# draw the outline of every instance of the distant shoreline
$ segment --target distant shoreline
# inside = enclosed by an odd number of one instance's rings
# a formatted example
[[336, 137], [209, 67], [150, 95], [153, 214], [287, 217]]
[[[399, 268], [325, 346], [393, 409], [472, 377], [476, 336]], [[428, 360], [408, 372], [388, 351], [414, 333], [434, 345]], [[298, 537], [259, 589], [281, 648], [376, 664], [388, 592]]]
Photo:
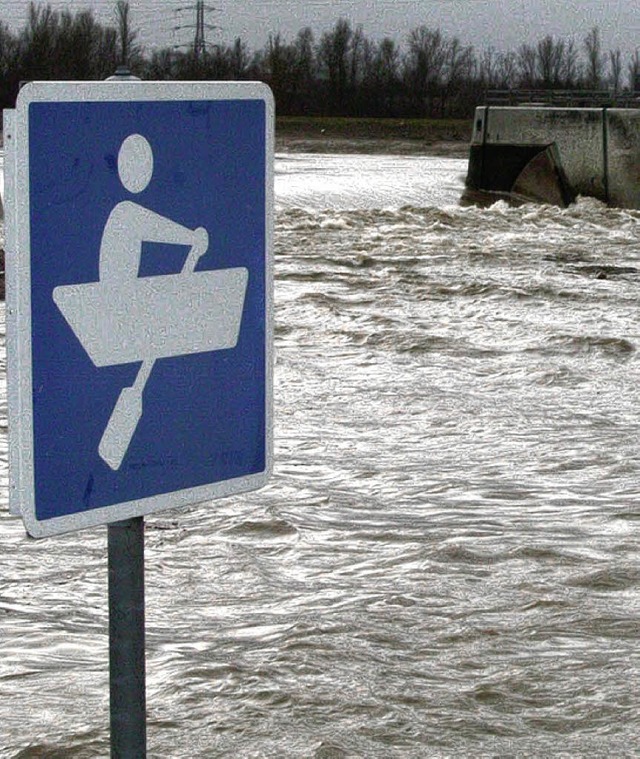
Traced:
[[320, 117], [297, 117], [277, 117], [276, 122], [276, 152], [349, 153], [446, 156], [467, 159], [473, 121], [465, 119], [388, 119]]

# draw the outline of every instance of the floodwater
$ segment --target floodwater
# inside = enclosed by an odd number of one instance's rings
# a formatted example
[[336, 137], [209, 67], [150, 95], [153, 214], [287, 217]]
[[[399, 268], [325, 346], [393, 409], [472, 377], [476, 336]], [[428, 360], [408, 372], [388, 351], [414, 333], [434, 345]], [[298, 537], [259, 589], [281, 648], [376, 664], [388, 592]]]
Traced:
[[[148, 753], [155, 757], [381, 757], [640, 757], [640, 461], [639, 386], [640, 212], [610, 209], [586, 199], [565, 210], [543, 206], [460, 208], [464, 160], [406, 157], [280, 155], [276, 175], [276, 468], [271, 484], [260, 492], [147, 519]], [[103, 529], [35, 542], [25, 538], [20, 521], [0, 511], [0, 757], [108, 757], [106, 533]], [[0, 457], [6, 494], [6, 397], [2, 380]]]

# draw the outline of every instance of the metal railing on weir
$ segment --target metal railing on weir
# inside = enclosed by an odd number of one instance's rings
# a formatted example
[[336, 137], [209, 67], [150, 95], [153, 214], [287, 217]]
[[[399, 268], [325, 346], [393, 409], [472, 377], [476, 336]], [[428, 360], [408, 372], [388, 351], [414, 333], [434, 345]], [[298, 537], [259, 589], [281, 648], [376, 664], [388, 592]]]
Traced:
[[487, 89], [485, 93], [484, 101], [485, 105], [501, 106], [529, 106], [534, 105], [564, 107], [591, 107], [640, 108], [640, 91], [625, 91], [617, 93], [611, 90], [545, 89]]

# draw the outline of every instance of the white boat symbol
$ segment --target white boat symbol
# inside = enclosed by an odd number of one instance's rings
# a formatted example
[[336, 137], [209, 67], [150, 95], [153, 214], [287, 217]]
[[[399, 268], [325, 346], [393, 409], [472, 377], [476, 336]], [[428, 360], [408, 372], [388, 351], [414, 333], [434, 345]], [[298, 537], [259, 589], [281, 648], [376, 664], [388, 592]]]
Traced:
[[239, 267], [227, 269], [139, 278], [125, 283], [97, 282], [57, 286], [53, 292], [53, 299], [94, 364], [98, 367], [232, 348], [237, 344], [248, 277], [248, 269]]

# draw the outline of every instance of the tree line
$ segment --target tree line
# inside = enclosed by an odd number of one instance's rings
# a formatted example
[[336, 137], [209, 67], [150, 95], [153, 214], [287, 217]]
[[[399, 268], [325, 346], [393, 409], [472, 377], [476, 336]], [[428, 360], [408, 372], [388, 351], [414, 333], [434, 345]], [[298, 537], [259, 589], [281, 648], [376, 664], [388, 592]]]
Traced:
[[89, 9], [77, 12], [54, 10], [48, 5], [31, 2], [24, 28], [15, 34], [0, 20], [0, 106], [12, 108], [21, 82], [36, 79], [59, 80], [100, 80], [112, 75], [119, 64], [127, 64], [133, 73], [147, 80], [207, 80], [248, 79], [265, 81], [272, 87], [280, 114], [400, 117], [469, 117], [487, 89], [610, 90], [613, 95], [640, 90], [640, 50], [624, 61], [620, 49], [604, 50], [597, 26], [579, 43], [548, 35], [534, 44], [524, 43], [515, 50], [503, 52], [490, 48], [478, 52], [458, 39], [424, 25], [411, 29], [401, 43], [387, 36], [377, 41], [366, 36], [362, 28], [341, 17], [330, 30], [317, 37], [309, 27], [303, 29], [289, 42], [279, 34], [270, 35], [264, 48], [253, 52], [239, 37], [230, 45], [210, 43], [205, 49], [180, 51], [168, 46], [147, 52], [138, 43], [138, 31], [131, 27], [128, 1], [118, 0], [114, 7], [114, 25], [100, 24]]

